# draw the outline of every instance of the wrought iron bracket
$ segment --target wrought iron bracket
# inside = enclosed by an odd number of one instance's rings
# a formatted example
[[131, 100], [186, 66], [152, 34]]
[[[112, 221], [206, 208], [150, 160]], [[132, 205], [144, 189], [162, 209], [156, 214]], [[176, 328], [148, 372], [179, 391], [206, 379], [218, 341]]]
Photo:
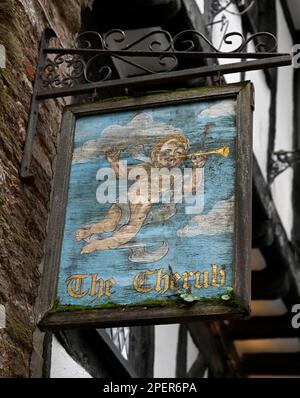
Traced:
[[280, 151], [273, 153], [272, 158], [271, 164], [269, 172], [269, 183], [273, 183], [276, 178], [277, 177], [289, 168], [294, 166], [294, 164], [299, 163], [300, 163], [300, 149], [296, 149], [298, 150], [290, 151]]
[[[153, 30], [133, 42], [128, 42], [125, 32], [118, 29], [112, 30], [101, 36], [98, 32], [87, 31], [77, 35], [73, 48], [54, 48], [49, 46], [50, 39], [57, 36], [52, 29], [46, 29], [42, 35], [34, 85], [26, 139], [20, 175], [23, 180], [30, 181], [33, 177], [31, 170], [32, 149], [37, 127], [40, 101], [53, 98], [95, 93], [97, 91], [118, 88], [131, 88], [155, 85], [202, 77], [214, 76], [218, 78], [226, 74], [291, 65], [292, 59], [290, 54], [276, 53], [277, 45], [277, 39], [271, 34], [267, 32], [256, 33], [246, 39], [238, 32], [227, 33], [223, 39], [225, 45], [233, 46], [233, 39], [241, 40], [239, 45], [227, 52], [222, 52], [213, 45], [205, 35], [198, 31], [192, 30], [186, 30], [172, 37], [170, 33], [164, 30]], [[123, 62], [139, 71], [141, 75], [119, 79], [113, 79], [112, 67], [107, 59]], [[187, 69], [181, 69], [180, 64], [182, 60], [201, 60], [201, 64], [208, 58], [218, 59], [224, 58], [238, 61], [223, 65], [204, 66]], [[255, 51], [248, 54], [247, 49], [250, 42], [255, 43]], [[268, 50], [265, 43], [261, 43], [260, 39], [265, 39], [271, 45]], [[210, 51], [202, 52], [202, 43]], [[151, 68], [145, 63], [145, 59], [151, 60]]]
[[28, 181], [32, 180], [33, 176], [30, 169], [31, 164], [34, 139], [36, 132], [39, 113], [39, 101], [37, 97], [39, 93], [40, 77], [46, 65], [47, 55], [45, 51], [48, 47], [51, 38], [56, 37], [56, 33], [51, 29], [47, 27], [42, 34], [40, 45], [38, 60], [36, 69], [36, 73], [35, 80], [33, 86], [33, 91], [31, 101], [30, 111], [28, 120], [27, 131], [23, 155], [21, 164], [20, 177]]

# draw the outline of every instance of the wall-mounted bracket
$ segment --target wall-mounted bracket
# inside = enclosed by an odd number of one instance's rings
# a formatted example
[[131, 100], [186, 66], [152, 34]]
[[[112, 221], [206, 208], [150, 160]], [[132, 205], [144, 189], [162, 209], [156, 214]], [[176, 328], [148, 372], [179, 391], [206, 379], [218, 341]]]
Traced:
[[34, 139], [36, 132], [39, 113], [39, 101], [37, 97], [40, 89], [40, 77], [45, 67], [47, 60], [47, 54], [45, 51], [48, 47], [51, 38], [56, 37], [55, 32], [51, 29], [47, 27], [42, 34], [40, 45], [38, 60], [36, 70], [36, 75], [33, 87], [33, 91], [31, 100], [30, 111], [28, 121], [27, 132], [24, 149], [23, 156], [21, 164], [20, 177], [29, 181], [33, 178], [33, 174], [32, 174], [30, 169]]
[[[96, 91], [118, 88], [130, 88], [148, 86], [183, 81], [196, 78], [212, 76], [219, 77], [226, 74], [291, 65], [292, 59], [290, 54], [276, 54], [277, 40], [272, 34], [265, 32], [256, 33], [246, 39], [238, 32], [227, 33], [222, 40], [226, 46], [233, 46], [233, 39], [240, 41], [239, 45], [227, 52], [223, 52], [216, 48], [203, 33], [195, 30], [186, 30], [172, 37], [170, 33], [164, 30], [156, 29], [129, 43], [125, 32], [118, 29], [112, 30], [103, 35], [92, 31], [84, 32], [76, 36], [73, 48], [53, 48], [48, 46], [51, 38], [56, 36], [52, 29], [46, 29], [42, 37], [30, 112], [26, 139], [20, 174], [23, 180], [31, 180], [33, 176], [30, 168], [32, 156], [33, 143], [37, 125], [40, 101], [46, 99], [94, 93]], [[108, 59], [116, 59], [140, 71], [140, 75], [119, 79], [113, 79], [113, 71]], [[198, 61], [202, 66], [208, 58], [219, 59], [223, 58], [237, 60], [237, 62], [223, 65], [203, 66], [187, 69], [183, 69], [181, 61], [186, 60]], [[248, 54], [247, 49], [250, 42], [255, 44], [255, 51]], [[212, 51], [206, 52], [201, 51], [201, 42]], [[151, 59], [154, 66], [150, 68], [144, 59]], [[263, 44], [260, 39], [265, 39]]]
[[269, 173], [269, 182], [272, 183], [276, 178], [290, 167], [293, 167], [294, 164], [299, 163], [300, 163], [300, 149], [296, 149], [298, 150], [290, 151], [280, 151], [273, 153], [272, 157], [272, 161]]

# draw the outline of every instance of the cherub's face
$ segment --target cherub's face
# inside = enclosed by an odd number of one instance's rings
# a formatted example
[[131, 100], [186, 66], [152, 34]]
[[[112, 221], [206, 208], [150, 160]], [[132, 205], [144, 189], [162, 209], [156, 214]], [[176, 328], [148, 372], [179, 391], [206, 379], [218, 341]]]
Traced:
[[180, 157], [180, 156], [185, 154], [186, 152], [185, 146], [179, 141], [171, 140], [166, 142], [165, 142], [157, 154], [157, 162], [160, 167], [164, 167], [171, 168], [180, 166], [184, 159]]

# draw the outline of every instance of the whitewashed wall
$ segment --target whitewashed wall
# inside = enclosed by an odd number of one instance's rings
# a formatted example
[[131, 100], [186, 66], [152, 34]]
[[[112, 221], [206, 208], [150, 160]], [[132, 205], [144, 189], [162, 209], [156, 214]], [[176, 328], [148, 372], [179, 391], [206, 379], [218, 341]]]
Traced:
[[[227, 44], [223, 41], [225, 30], [221, 31], [222, 24], [218, 23], [221, 19], [223, 13], [219, 13], [215, 18], [213, 22], [216, 24], [212, 28], [212, 41], [215, 47], [219, 50], [225, 52], [229, 52], [236, 48], [238, 48], [241, 43], [241, 39], [237, 36], [233, 36], [228, 39], [232, 41], [232, 44]], [[227, 34], [234, 31], [237, 32], [242, 33], [242, 25], [241, 16], [227, 13], [226, 12], [226, 16], [229, 22]], [[240, 81], [241, 75], [237, 73], [238, 74], [226, 74], [226, 83], [235, 83]], [[228, 7], [228, 11], [234, 13], [238, 13], [238, 8], [233, 3]], [[220, 59], [218, 60], [221, 65], [231, 63], [233, 62], [232, 59]], [[241, 60], [235, 58], [234, 62], [240, 62]]]
[[79, 365], [70, 357], [54, 336], [53, 335], [52, 350], [51, 367], [51, 371], [50, 378], [91, 378], [91, 376]]
[[[269, 136], [270, 116], [271, 96], [271, 92], [267, 84], [265, 74], [263, 71], [250, 71], [252, 72], [247, 72], [245, 78], [253, 82], [255, 89], [255, 109], [253, 117], [253, 149], [262, 172], [265, 179], [267, 179], [267, 170], [268, 150]], [[254, 46], [252, 42], [247, 50], [254, 51]]]
[[205, 0], [195, 0], [196, 3], [201, 14], [204, 14], [205, 8]]
[[160, 325], [155, 327], [155, 346], [154, 369], [154, 378], [174, 378], [176, 369], [176, 355], [179, 329], [179, 325]]
[[[277, 113], [276, 128], [275, 151], [282, 150], [289, 150], [293, 149], [293, 114], [294, 110], [293, 99], [293, 69], [290, 65], [289, 67], [279, 68], [278, 73]], [[272, 192], [276, 206], [289, 238], [291, 237], [291, 233], [293, 222], [292, 193], [293, 170], [289, 169], [277, 177], [272, 185]], [[277, 0], [278, 37], [279, 42], [278, 52], [290, 52], [293, 45], [293, 41], [279, 0]]]
[[[253, 135], [253, 148], [260, 167], [265, 178], [267, 178], [267, 161], [269, 133], [271, 94], [263, 71], [246, 72], [246, 79], [253, 81], [255, 88], [255, 105]], [[275, 151], [293, 149], [293, 69], [290, 65], [289, 67], [278, 68], [278, 89], [276, 101], [276, 124]], [[292, 196], [293, 170], [289, 169], [276, 178], [271, 188], [274, 201], [289, 238], [291, 237], [291, 233], [293, 221]], [[292, 38], [281, 5], [280, 0], [277, 0], [278, 51], [290, 53], [293, 43]], [[241, 17], [235, 15], [225, 14], [229, 20], [229, 32], [234, 31], [241, 32]], [[213, 42], [215, 46], [218, 46], [222, 37], [219, 25], [215, 25], [213, 29]], [[240, 80], [239, 73], [235, 75], [226, 75], [226, 79], [227, 83], [237, 82]], [[238, 11], [233, 4], [229, 10], [234, 12]], [[228, 51], [229, 47], [223, 46], [221, 51]], [[250, 44], [248, 50], [254, 51], [253, 44]], [[229, 61], [219, 59], [221, 64], [230, 62]], [[220, 19], [220, 14], [216, 19]]]
[[[155, 348], [154, 371], [154, 378], [174, 378], [176, 374], [176, 358], [178, 341], [179, 333], [179, 324], [173, 325], [161, 325], [155, 326]], [[192, 338], [188, 332], [187, 345], [187, 371], [189, 371], [197, 358], [199, 352]]]
[[189, 332], [188, 331], [187, 346], [187, 371], [189, 371], [196, 360], [198, 356], [199, 351], [194, 342]]
[[[255, 105], [253, 135], [253, 148], [259, 164], [265, 178], [267, 177], [267, 158], [269, 130], [269, 118], [271, 96], [270, 91], [267, 85], [264, 72], [262, 71], [246, 72], [246, 80], [251, 80], [255, 87]], [[242, 33], [242, 26], [241, 17], [237, 15], [225, 14], [229, 21], [229, 27], [228, 32], [232, 32], [234, 31]], [[212, 34], [213, 44], [218, 47], [224, 33], [220, 32], [220, 27], [217, 23], [213, 28]], [[225, 76], [227, 83], [234, 83], [240, 81], [240, 74], [231, 74]], [[229, 11], [237, 13], [238, 11], [237, 7], [233, 4], [229, 7]], [[223, 45], [221, 48], [222, 51], [230, 51], [234, 47]], [[233, 62], [231, 59], [218, 59], [221, 64]], [[253, 42], [248, 46], [248, 51], [254, 51]], [[220, 19], [220, 15], [216, 15], [215, 21]], [[233, 44], [238, 45], [238, 40]]]

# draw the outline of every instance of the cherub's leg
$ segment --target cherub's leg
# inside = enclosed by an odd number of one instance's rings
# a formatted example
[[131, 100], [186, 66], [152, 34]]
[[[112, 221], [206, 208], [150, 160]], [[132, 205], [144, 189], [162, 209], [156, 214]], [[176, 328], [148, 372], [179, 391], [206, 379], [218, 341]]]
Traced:
[[128, 224], [126, 224], [116, 231], [111, 237], [100, 240], [95, 240], [87, 245], [82, 249], [81, 254], [91, 253], [96, 250], [102, 250], [115, 249], [129, 242], [133, 238], [135, 237], [143, 225], [146, 218], [151, 207], [151, 202], [146, 204], [130, 204], [131, 216]]
[[76, 232], [75, 236], [78, 241], [89, 238], [92, 234], [101, 234], [107, 232], [113, 232], [120, 220], [122, 215], [122, 211], [117, 204], [113, 204], [109, 210], [107, 214], [104, 219], [97, 223], [95, 223], [85, 228], [81, 228]]

